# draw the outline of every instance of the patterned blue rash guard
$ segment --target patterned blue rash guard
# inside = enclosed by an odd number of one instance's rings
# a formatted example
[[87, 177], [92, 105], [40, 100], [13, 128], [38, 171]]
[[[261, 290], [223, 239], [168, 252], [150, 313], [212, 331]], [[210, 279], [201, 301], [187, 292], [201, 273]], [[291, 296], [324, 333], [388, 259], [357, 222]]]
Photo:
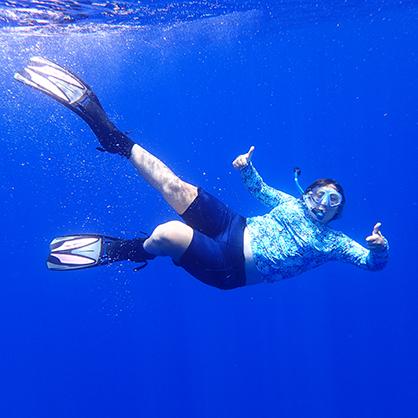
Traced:
[[242, 179], [253, 196], [269, 207], [271, 211], [265, 215], [247, 218], [247, 226], [249, 231], [251, 247], [256, 266], [262, 275], [265, 281], [272, 282], [294, 276], [330, 261], [344, 261], [358, 266], [368, 270], [380, 270], [386, 265], [388, 257], [388, 242], [382, 250], [369, 250], [339, 231], [333, 230], [327, 226], [313, 220], [303, 200], [284, 193], [266, 185], [250, 161], [250, 164], [241, 170]]

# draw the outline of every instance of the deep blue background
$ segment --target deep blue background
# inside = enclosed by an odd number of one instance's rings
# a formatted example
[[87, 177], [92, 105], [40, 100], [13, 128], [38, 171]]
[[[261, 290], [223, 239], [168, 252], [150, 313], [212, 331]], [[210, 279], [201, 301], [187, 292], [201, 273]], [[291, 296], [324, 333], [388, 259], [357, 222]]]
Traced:
[[[0, 165], [0, 416], [5, 418], [180, 417], [186, 418], [307, 417], [334, 418], [417, 417], [418, 286], [416, 282], [418, 93], [417, 10], [410, 10], [369, 17], [333, 19], [317, 24], [302, 21], [285, 27], [254, 12], [190, 22], [171, 28], [45, 36], [1, 34]], [[129, 264], [62, 274], [47, 271], [44, 264], [49, 242], [55, 235], [94, 231], [128, 238], [176, 216], [122, 158], [95, 152], [96, 141], [83, 122], [55, 102], [12, 81], [12, 75], [33, 55], [44, 55], [67, 66], [88, 80], [117, 124], [186, 179], [207, 188], [246, 216], [264, 213], [265, 209], [249, 197], [231, 166], [233, 158], [255, 144], [254, 162], [268, 184], [296, 195], [291, 169], [297, 164], [303, 168], [301, 182], [305, 185], [319, 177], [336, 177], [344, 186], [348, 201], [344, 216], [335, 226], [361, 242], [379, 219], [391, 246], [391, 262], [383, 272], [369, 273], [347, 265], [330, 264], [291, 280], [224, 292], [203, 285], [164, 259], [135, 274]]]

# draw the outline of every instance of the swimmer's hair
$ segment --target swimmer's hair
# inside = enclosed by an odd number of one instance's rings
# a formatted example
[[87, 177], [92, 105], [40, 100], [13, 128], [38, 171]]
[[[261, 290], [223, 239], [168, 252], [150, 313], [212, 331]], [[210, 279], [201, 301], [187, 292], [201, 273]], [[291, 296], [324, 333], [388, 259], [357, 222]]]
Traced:
[[342, 214], [343, 209], [346, 202], [345, 194], [343, 189], [342, 187], [336, 180], [328, 178], [320, 178], [307, 187], [304, 193], [305, 194], [306, 194], [313, 190], [314, 188], [319, 187], [331, 185], [334, 186], [337, 191], [341, 194], [342, 198], [342, 202], [338, 208], [336, 215], [330, 220], [334, 220], [340, 217]]

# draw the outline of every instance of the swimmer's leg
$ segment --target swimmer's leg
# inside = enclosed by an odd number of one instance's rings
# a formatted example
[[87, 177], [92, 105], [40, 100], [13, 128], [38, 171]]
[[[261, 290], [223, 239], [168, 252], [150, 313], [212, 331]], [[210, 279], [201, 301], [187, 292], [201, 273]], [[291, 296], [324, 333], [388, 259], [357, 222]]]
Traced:
[[132, 239], [125, 239], [95, 234], [79, 234], [62, 236], [53, 239], [50, 244], [50, 252], [47, 262], [47, 266], [50, 270], [65, 271], [105, 265], [121, 261], [128, 261], [145, 263], [159, 256], [170, 256], [174, 260], [179, 259], [189, 246], [193, 236], [193, 230], [188, 226], [177, 221], [159, 225], [149, 237], [140, 237]]
[[17, 80], [46, 94], [70, 109], [82, 118], [90, 127], [100, 142], [102, 151], [118, 154], [129, 159], [146, 181], [159, 191], [170, 206], [180, 214], [184, 213], [197, 196], [197, 188], [181, 180], [163, 163], [157, 158], [138, 145], [116, 127], [109, 119], [99, 100], [90, 87], [78, 77], [62, 67], [42, 57], [32, 57], [27, 65], [22, 71], [15, 74]]
[[196, 198], [198, 194], [198, 190], [196, 186], [190, 184], [182, 180], [169, 169], [163, 162], [140, 146], [136, 143], [132, 149], [130, 160], [144, 179], [153, 187], [158, 190], [169, 205], [179, 214], [183, 214], [190, 205]]
[[159, 256], [167, 256], [171, 257], [175, 265], [179, 266], [196, 278], [206, 284], [221, 289], [231, 289], [245, 285], [244, 264], [242, 251], [238, 247], [235, 251], [228, 243], [211, 238], [183, 223], [178, 221], [171, 221], [156, 227], [151, 236], [125, 240], [107, 236], [82, 234], [55, 238], [50, 244], [50, 254], [47, 261], [48, 268], [57, 271], [67, 271], [105, 265], [121, 261], [130, 261], [143, 264], [137, 268], [145, 267], [149, 261]]
[[238, 247], [237, 251], [225, 242], [219, 241], [211, 238], [183, 223], [178, 221], [170, 221], [157, 227], [150, 236], [144, 243], [143, 247], [146, 252], [155, 256], [170, 256], [175, 264], [183, 269], [202, 282], [213, 287], [225, 290], [245, 286], [246, 282], [245, 278], [243, 253]]
[[109, 262], [128, 260], [135, 262], [145, 262], [160, 256], [168, 256], [172, 258], [174, 264], [181, 267], [195, 278], [210, 286], [225, 290], [243, 286], [246, 284], [245, 279], [243, 255], [241, 251], [234, 255], [234, 250], [226, 243], [211, 238], [179, 221], [171, 221], [157, 226], [147, 239], [139, 238], [128, 240], [119, 240], [108, 247], [107, 254]]

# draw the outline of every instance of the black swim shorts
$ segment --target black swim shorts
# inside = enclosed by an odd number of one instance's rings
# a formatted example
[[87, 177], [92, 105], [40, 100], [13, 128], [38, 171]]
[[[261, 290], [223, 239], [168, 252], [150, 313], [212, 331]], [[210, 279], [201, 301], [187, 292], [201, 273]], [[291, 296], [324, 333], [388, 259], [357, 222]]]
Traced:
[[209, 285], [222, 289], [231, 289], [245, 285], [245, 264], [243, 244], [244, 230], [246, 226], [246, 219], [232, 210], [226, 205], [203, 189], [199, 187], [198, 195], [182, 216], [183, 220], [194, 230], [193, 238], [187, 250], [176, 264], [182, 267], [199, 280]]

